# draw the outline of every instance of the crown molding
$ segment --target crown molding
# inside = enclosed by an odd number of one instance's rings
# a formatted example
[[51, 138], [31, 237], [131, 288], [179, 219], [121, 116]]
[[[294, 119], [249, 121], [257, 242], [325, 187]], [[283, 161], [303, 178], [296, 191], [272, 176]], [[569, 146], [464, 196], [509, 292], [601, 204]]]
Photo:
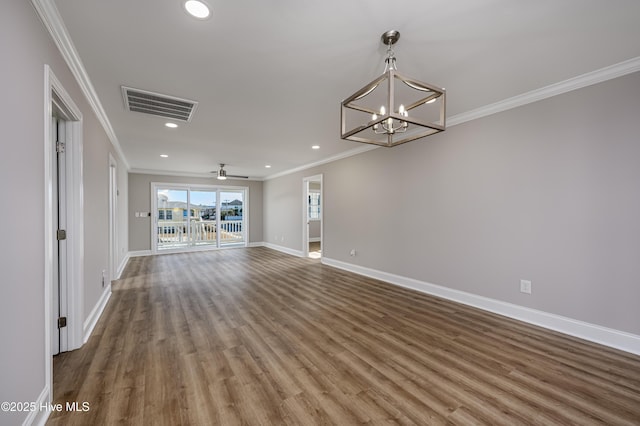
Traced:
[[355, 148], [324, 159], [320, 160], [316, 162], [310, 163], [265, 177], [263, 180], [270, 180], [314, 167], [325, 164], [373, 150], [382, 147], [375, 145], [371, 145], [365, 144], [364, 146]]
[[447, 126], [449, 127], [491, 115], [548, 98], [619, 77], [635, 72], [640, 71], [640, 57], [636, 57], [625, 61], [587, 73], [556, 83], [490, 104], [465, 112], [452, 116], [447, 119]]
[[111, 125], [107, 115], [103, 108], [96, 92], [85, 69], [53, 0], [32, 0], [31, 2], [44, 25], [48, 31], [94, 112], [102, 125], [112, 145], [128, 171], [130, 167], [115, 133]]
[[[128, 170], [129, 173], [150, 175], [169, 176], [188, 177], [205, 178], [216, 179], [216, 174], [208, 173], [189, 172], [177, 171], [170, 171], [151, 169], [147, 169], [133, 168]], [[227, 181], [261, 181], [264, 179], [251, 177], [246, 179], [242, 178], [238, 178], [228, 177]]]
[[[447, 118], [447, 127], [450, 127], [522, 106], [548, 98], [602, 82], [640, 71], [640, 56], [625, 61], [587, 73], [550, 85], [468, 111]], [[301, 166], [265, 177], [264, 181], [280, 177], [300, 171], [372, 150], [381, 147], [373, 145], [361, 147], [312, 163]]]
[[[367, 144], [363, 146], [355, 148], [327, 158], [320, 160], [316, 162], [310, 163], [265, 177], [250, 177], [247, 179], [236, 179], [234, 180], [247, 181], [266, 181], [294, 173], [300, 171], [339, 160], [345, 158], [357, 155], [361, 153], [380, 148], [380, 146]], [[145, 169], [134, 168], [129, 169], [129, 173], [172, 176], [192, 177], [213, 178], [216, 176], [209, 173], [186, 172], [178, 171], [167, 171], [151, 169]], [[235, 178], [228, 178], [233, 180]]]
[[[635, 57], [622, 62], [587, 73], [559, 82], [465, 112], [447, 118], [447, 126], [450, 127], [511, 109], [622, 76], [640, 71], [640, 57]], [[159, 171], [131, 170], [114, 131], [89, 78], [53, 0], [30, 0], [73, 74], [116, 151], [129, 171], [137, 173], [147, 173], [158, 174]], [[380, 147], [372, 145], [353, 149], [331, 157], [271, 175], [259, 180], [269, 180], [273, 179], [369, 151]], [[160, 174], [187, 176], [192, 174], [163, 172]]]

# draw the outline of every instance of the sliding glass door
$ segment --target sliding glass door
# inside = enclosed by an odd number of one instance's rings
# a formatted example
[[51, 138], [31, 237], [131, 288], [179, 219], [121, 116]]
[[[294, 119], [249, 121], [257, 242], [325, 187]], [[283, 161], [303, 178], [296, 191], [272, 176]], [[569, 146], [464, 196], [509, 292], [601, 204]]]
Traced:
[[199, 246], [217, 245], [217, 230], [216, 221], [217, 215], [216, 210], [217, 190], [190, 190], [190, 208], [193, 213], [189, 216], [190, 245]]
[[154, 220], [152, 231], [153, 247], [154, 251], [179, 251], [192, 250], [215, 247], [246, 245], [245, 202], [248, 188], [207, 187], [197, 186], [160, 184], [152, 183], [152, 190]]
[[233, 245], [245, 242], [243, 221], [244, 215], [244, 191], [221, 191], [220, 224], [220, 245]]
[[188, 204], [188, 191], [179, 189], [162, 188], [157, 190], [156, 196], [157, 198], [156, 218], [157, 234], [156, 239], [158, 249], [179, 248], [188, 246], [188, 224], [183, 214], [186, 212]]

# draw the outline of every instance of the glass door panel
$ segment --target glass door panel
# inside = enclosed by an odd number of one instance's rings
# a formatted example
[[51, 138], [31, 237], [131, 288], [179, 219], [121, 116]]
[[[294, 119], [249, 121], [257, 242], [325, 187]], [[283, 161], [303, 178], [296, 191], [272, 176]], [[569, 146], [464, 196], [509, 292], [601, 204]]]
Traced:
[[157, 246], [159, 250], [185, 247], [189, 245], [189, 225], [187, 212], [188, 208], [188, 190], [162, 188], [158, 188], [156, 192], [157, 202]]
[[218, 187], [190, 187], [186, 185], [161, 185], [152, 184], [152, 196], [156, 197], [155, 211], [153, 215], [155, 220], [154, 227], [155, 249], [159, 251], [170, 250], [187, 251], [191, 249], [230, 246], [245, 246], [247, 240], [245, 212], [247, 190], [241, 188], [225, 189]]
[[198, 246], [217, 245], [217, 225], [216, 220], [217, 216], [216, 209], [217, 190], [190, 190], [190, 213], [189, 217], [190, 229], [190, 243], [194, 246]]
[[220, 207], [220, 246], [238, 244], [242, 244], [246, 241], [244, 219], [244, 191], [240, 190], [235, 191], [231, 190], [221, 190], [220, 195], [221, 200]]

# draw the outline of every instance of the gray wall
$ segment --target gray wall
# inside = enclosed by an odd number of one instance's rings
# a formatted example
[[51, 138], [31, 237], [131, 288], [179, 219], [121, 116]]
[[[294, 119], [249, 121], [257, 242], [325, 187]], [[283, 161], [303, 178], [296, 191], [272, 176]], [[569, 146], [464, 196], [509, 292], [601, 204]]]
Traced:
[[[453, 127], [441, 134], [390, 149], [378, 149], [318, 167], [264, 182], [264, 238], [268, 242], [297, 250], [302, 248], [301, 221], [302, 177], [323, 173], [324, 242], [323, 255], [330, 258], [640, 335], [640, 284], [640, 189], [640, 72]], [[533, 295], [526, 295], [519, 292], [519, 279], [533, 280]], [[357, 257], [348, 256], [351, 248], [357, 249]]]
[[241, 179], [228, 179], [224, 181], [220, 181], [214, 178], [205, 178], [129, 173], [129, 181], [129, 246], [131, 251], [142, 251], [151, 249], [151, 218], [136, 218], [134, 212], [151, 211], [151, 182], [223, 186], [240, 186], [249, 188], [249, 243], [256, 242], [262, 242], [263, 229], [262, 209], [263, 183], [259, 181], [253, 181]]
[[[302, 251], [302, 226], [303, 214], [307, 202], [304, 198], [303, 176], [315, 176], [314, 170], [319, 170], [315, 168], [296, 173], [290, 174], [273, 180], [263, 181], [263, 241], [299, 251]], [[326, 214], [326, 200], [322, 200], [325, 214]]]
[[321, 237], [321, 221], [319, 220], [310, 220], [309, 223], [309, 238], [312, 239], [316, 239]]
[[[117, 200], [118, 211], [116, 217], [118, 234], [117, 239], [117, 254], [116, 265], [119, 265], [129, 251], [127, 234], [128, 176], [125, 164], [118, 156], [97, 118], [87, 106], [83, 113], [84, 140], [83, 147], [84, 201], [84, 280], [85, 284], [84, 293], [84, 313], [86, 319], [95, 307], [103, 293], [102, 280], [102, 271], [106, 269], [109, 278], [109, 177], [109, 153], [113, 156], [117, 163], [117, 185], [119, 193]], [[85, 102], [82, 95], [78, 95], [75, 100]]]
[[[85, 237], [84, 245], [85, 307], [87, 313], [95, 306], [102, 291], [101, 271], [108, 268], [108, 154], [111, 148], [110, 143], [30, 2], [23, 0], [4, 0], [0, 17], [0, 78], [3, 82], [3, 100], [0, 104], [0, 115], [3, 126], [3, 153], [0, 168], [0, 195], [3, 204], [0, 210], [0, 222], [3, 226], [0, 266], [2, 273], [2, 296], [0, 300], [0, 316], [2, 348], [0, 352], [0, 401], [36, 401], [45, 387], [44, 277], [45, 273], [44, 240], [45, 179], [44, 174], [44, 65], [48, 64], [83, 114]], [[21, 424], [28, 413], [12, 413], [0, 412], [0, 424]], [[126, 200], [126, 174], [121, 172], [119, 176], [121, 199]], [[128, 250], [126, 238], [121, 238], [119, 251], [124, 254]], [[126, 232], [126, 224], [122, 224], [120, 232]], [[126, 210], [126, 201], [120, 207]], [[121, 209], [118, 217], [123, 217]]]

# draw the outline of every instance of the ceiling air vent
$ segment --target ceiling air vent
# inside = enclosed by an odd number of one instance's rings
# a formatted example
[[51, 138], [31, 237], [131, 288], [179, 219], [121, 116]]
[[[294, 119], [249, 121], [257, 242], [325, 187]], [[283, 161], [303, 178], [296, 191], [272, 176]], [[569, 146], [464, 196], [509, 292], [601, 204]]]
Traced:
[[189, 100], [128, 87], [122, 86], [122, 90], [123, 96], [127, 110], [137, 112], [159, 116], [175, 120], [190, 121], [194, 113], [197, 106], [197, 102]]

